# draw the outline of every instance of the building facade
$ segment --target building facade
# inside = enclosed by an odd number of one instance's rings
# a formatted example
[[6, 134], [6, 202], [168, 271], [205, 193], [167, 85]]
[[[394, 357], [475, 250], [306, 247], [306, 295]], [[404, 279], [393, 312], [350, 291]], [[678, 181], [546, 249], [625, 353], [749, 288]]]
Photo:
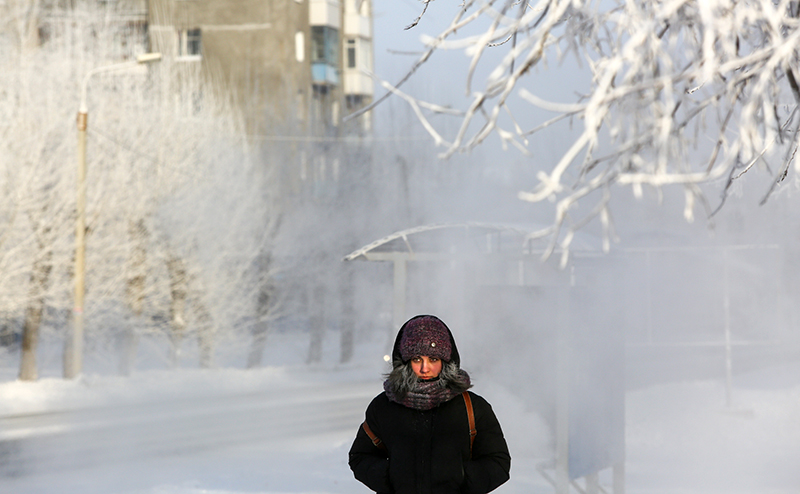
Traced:
[[[207, 92], [213, 91], [229, 100], [241, 113], [249, 134], [332, 137], [368, 133], [372, 125], [367, 115], [343, 126], [342, 117], [369, 105], [373, 101], [372, 0], [113, 0], [88, 0], [82, 3], [71, 0], [44, 0], [38, 12], [10, 12], [7, 19], [30, 17], [29, 21], [0, 26], [0, 31], [34, 46], [47, 41], [50, 30], [64, 24], [64, 20], [99, 7], [104, 22], [113, 27], [114, 39], [102, 41], [119, 49], [108, 49], [109, 64], [144, 51], [160, 52], [167, 63], [179, 65], [179, 72], [202, 73], [203, 87], [187, 88], [185, 98], [198, 104]], [[27, 23], [32, 26], [25, 35], [7, 32]]]
[[[371, 75], [374, 70], [372, 0], [344, 0], [343, 41], [344, 52], [342, 65], [343, 81], [343, 90], [345, 101], [345, 109], [348, 114], [363, 108], [371, 104], [374, 98], [374, 84]], [[367, 132], [371, 130], [371, 115], [368, 113], [359, 119], [358, 128]]]
[[[267, 2], [256, 0], [148, 0], [148, 28], [152, 49], [192, 70], [201, 70], [211, 89], [227, 96], [241, 110], [249, 133], [286, 134], [339, 135], [343, 115], [369, 104], [373, 98], [372, 79], [360, 71], [372, 69], [372, 28], [370, 0], [271, 0]], [[371, 124], [363, 118], [355, 131], [367, 130]]]

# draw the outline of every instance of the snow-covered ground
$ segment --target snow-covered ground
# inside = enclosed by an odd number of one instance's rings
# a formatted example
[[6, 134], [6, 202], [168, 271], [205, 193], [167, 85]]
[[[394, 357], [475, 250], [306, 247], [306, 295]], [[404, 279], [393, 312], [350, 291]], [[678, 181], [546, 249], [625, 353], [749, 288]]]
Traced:
[[[86, 375], [72, 382], [49, 377], [30, 383], [11, 381], [0, 384], [0, 493], [18, 494], [204, 494], [365, 493], [370, 492], [353, 478], [347, 464], [347, 451], [370, 399], [381, 390], [380, 365], [282, 366], [253, 370], [231, 369], [201, 370], [189, 369], [140, 371], [127, 378]], [[670, 383], [628, 392], [626, 399], [626, 493], [800, 493], [800, 365], [783, 365], [735, 377], [732, 407], [725, 407], [725, 383], [714, 381]], [[503, 425], [513, 457], [512, 478], [498, 493], [542, 493], [554, 491], [536, 470], [552, 441], [544, 423], [504, 384], [476, 379], [475, 391], [489, 399]], [[608, 490], [608, 475], [600, 477]]]

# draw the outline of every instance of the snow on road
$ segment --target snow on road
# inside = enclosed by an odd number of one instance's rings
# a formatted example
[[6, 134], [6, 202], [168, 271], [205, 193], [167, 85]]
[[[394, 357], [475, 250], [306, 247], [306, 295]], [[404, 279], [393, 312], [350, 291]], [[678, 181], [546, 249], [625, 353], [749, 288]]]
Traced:
[[[34, 383], [9, 382], [0, 384], [0, 494], [198, 494], [369, 493], [353, 478], [347, 466], [347, 451], [368, 403], [381, 389], [379, 370], [359, 368], [316, 369], [299, 366], [245, 371], [235, 369], [156, 371], [140, 372], [128, 378], [85, 376], [76, 381], [44, 379]], [[627, 492], [639, 494], [738, 493], [800, 494], [800, 366], [789, 366], [774, 374], [738, 377], [734, 409], [725, 407], [723, 383], [712, 381], [664, 384], [627, 393]], [[479, 380], [476, 391], [489, 399], [501, 419], [513, 457], [511, 481], [496, 491], [500, 494], [554, 492], [535, 468], [545, 458], [550, 439], [546, 427], [506, 386]]]
[[[147, 492], [161, 484], [179, 484], [198, 476], [218, 485], [237, 484], [230, 476], [242, 468], [263, 480], [283, 470], [287, 473], [292, 469], [288, 456], [304, 451], [328, 450], [352, 435], [363, 416], [363, 409], [379, 388], [377, 380], [328, 383], [324, 376], [317, 376], [317, 382], [286, 376], [281, 368], [250, 373], [240, 372], [241, 382], [227, 381], [231, 373], [220, 369], [217, 376], [201, 372], [158, 372], [159, 380], [147, 375], [143, 380], [110, 378], [62, 384], [71, 391], [62, 392], [61, 400], [51, 395], [37, 402], [35, 392], [21, 393], [18, 399], [2, 400], [0, 423], [0, 458], [1, 492], [43, 492], [78, 493]], [[60, 382], [10, 383], [4, 386], [0, 396], [38, 385], [42, 388], [59, 387]]]
[[13, 416], [1, 419], [2, 429], [0, 436], [18, 450], [3, 468], [25, 476], [40, 475], [44, 472], [61, 472], [95, 467], [99, 464], [127, 463], [142, 458], [160, 458], [267, 442], [318, 436], [327, 432], [349, 429], [358, 421], [361, 407], [372, 392], [363, 386], [341, 385], [334, 390], [328, 387], [294, 389], [285, 391], [205, 397], [199, 396], [177, 400], [106, 406], [82, 409]]

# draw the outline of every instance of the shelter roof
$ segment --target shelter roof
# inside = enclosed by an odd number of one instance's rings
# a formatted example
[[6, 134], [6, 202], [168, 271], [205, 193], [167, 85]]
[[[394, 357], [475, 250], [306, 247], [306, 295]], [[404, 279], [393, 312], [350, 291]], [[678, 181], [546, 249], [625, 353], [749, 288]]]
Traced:
[[[419, 226], [399, 231], [376, 240], [360, 248], [345, 256], [344, 261], [361, 259], [370, 260], [388, 260], [392, 256], [403, 254], [409, 258], [424, 259], [456, 257], [503, 253], [517, 255], [543, 252], [546, 247], [545, 240], [535, 237], [534, 232], [541, 232], [543, 228], [533, 228], [515, 225], [484, 223], [439, 223]], [[600, 242], [590, 235], [578, 234], [571, 244], [570, 250], [599, 250]]]

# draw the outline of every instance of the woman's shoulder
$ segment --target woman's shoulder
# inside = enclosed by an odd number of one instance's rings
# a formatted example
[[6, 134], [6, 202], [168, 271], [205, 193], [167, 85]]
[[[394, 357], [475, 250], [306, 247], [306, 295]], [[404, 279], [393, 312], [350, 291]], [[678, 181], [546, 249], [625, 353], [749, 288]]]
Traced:
[[379, 394], [372, 399], [369, 405], [368, 409], [377, 409], [385, 407], [390, 403], [390, 401], [387, 396], [385, 391]]
[[394, 402], [389, 399], [385, 392], [383, 392], [373, 398], [366, 410], [366, 418], [368, 422], [378, 424], [379, 422], [388, 423], [396, 420], [412, 409], [403, 406]]
[[469, 394], [472, 405], [476, 413], [482, 413], [486, 411], [492, 411], [492, 407], [488, 400], [476, 393], [472, 391], [467, 391], [468, 395]]
[[473, 404], [489, 405], [489, 402], [484, 398], [480, 395], [472, 391], [467, 391]]

